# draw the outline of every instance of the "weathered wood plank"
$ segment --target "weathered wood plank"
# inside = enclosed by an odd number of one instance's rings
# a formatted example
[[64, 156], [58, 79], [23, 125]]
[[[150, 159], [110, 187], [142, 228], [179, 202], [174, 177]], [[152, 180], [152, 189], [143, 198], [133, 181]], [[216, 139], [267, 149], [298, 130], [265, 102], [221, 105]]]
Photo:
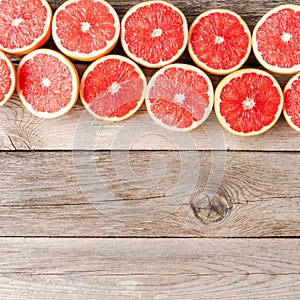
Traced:
[[0, 108], [0, 150], [127, 150], [244, 150], [249, 151], [253, 150], [272, 151], [300, 151], [300, 135], [295, 130], [291, 129], [283, 117], [274, 127], [264, 134], [256, 137], [244, 138], [235, 136], [226, 132], [220, 125], [213, 112], [207, 121], [200, 127], [188, 133], [176, 133], [162, 128], [153, 122], [144, 108], [128, 120], [117, 123], [98, 121], [86, 112], [81, 104], [76, 105], [68, 114], [60, 118], [51, 120], [44, 120], [33, 116], [27, 112], [15, 95], [5, 106]]
[[[294, 236], [300, 235], [300, 153], [231, 152], [163, 151], [165, 152], [140, 151], [136, 152], [115, 151], [111, 152], [0, 152], [1, 167], [0, 180], [0, 236], [95, 236], [99, 237], [116, 236], [135, 236], [228, 237]], [[228, 199], [228, 205], [231, 209], [224, 222], [206, 225], [194, 216], [190, 203], [201, 207], [203, 213], [214, 213], [214, 207], [210, 207], [206, 197], [192, 197], [196, 189], [208, 195], [218, 194]]]
[[232, 240], [216, 239], [81, 239], [7, 239], [0, 239], [1, 254], [0, 269], [0, 294], [2, 299], [10, 300], [53, 299], [117, 299], [176, 299], [298, 299], [300, 295], [300, 262], [299, 257], [300, 241], [296, 239], [236, 239]]

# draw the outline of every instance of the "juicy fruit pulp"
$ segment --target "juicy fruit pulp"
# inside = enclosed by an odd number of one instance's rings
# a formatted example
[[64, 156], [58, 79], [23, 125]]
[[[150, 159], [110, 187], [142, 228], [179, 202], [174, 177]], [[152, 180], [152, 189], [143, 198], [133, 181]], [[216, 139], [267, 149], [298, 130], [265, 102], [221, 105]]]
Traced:
[[15, 76], [15, 71], [14, 67], [8, 57], [1, 51], [0, 52], [0, 106], [4, 105], [9, 99], [14, 91], [15, 87], [16, 80]]
[[2, 0], [0, 3], [0, 49], [8, 53], [20, 55], [27, 53], [39, 47], [46, 42], [50, 35], [51, 27], [52, 11], [47, 1], [43, 0], [29, 0], [25, 1], [15, 0]]
[[211, 111], [213, 104], [213, 89], [212, 84], [207, 75], [198, 68], [183, 64], [173, 64], [163, 68], [156, 73], [150, 81], [146, 96], [146, 103], [148, 111], [153, 120], [163, 127], [177, 131], [185, 131], [193, 129], [200, 125], [207, 118]]
[[44, 49], [40, 49], [32, 52], [23, 58], [19, 64], [17, 73], [18, 81], [17, 88], [20, 98], [27, 109], [36, 116], [47, 118], [52, 118], [60, 116], [67, 112], [75, 103], [77, 99], [79, 82], [76, 70], [72, 63], [59, 53], [52, 50]]
[[236, 13], [226, 10], [218, 9], [208, 11], [200, 15], [192, 24], [189, 34], [189, 51], [195, 63], [200, 67], [213, 74], [227, 74], [240, 68], [246, 62], [251, 50], [251, 37], [250, 32], [245, 22]]
[[253, 33], [253, 50], [256, 57], [263, 66], [271, 71], [279, 73], [295, 73], [300, 71], [300, 6], [296, 5], [284, 5], [273, 9], [266, 14], [257, 24]]
[[218, 118], [223, 127], [233, 134], [242, 135], [256, 135], [266, 131], [273, 126], [280, 116], [283, 104], [283, 97], [281, 89], [277, 81], [271, 75], [266, 72], [254, 69], [244, 69], [233, 73], [224, 78], [219, 84], [216, 90], [215, 97], [215, 110]]
[[178, 59], [186, 47], [188, 37], [188, 27], [186, 19], [180, 10], [174, 6], [164, 1], [146, 1], [135, 6], [126, 13], [122, 21], [121, 40], [124, 50], [129, 57], [138, 63], [147, 67], [151, 67], [155, 68], [164, 66]]
[[144, 99], [144, 93], [146, 86], [146, 80], [144, 75], [138, 66], [130, 60], [124, 57], [117, 55], [109, 55], [95, 61], [93, 64], [88, 67], [83, 76], [81, 83], [81, 89], [80, 93], [82, 102], [88, 111], [95, 117], [103, 120], [114, 121], [119, 121], [127, 118], [137, 111]]
[[289, 82], [287, 84], [284, 90], [284, 115], [287, 121], [291, 127], [300, 132], [300, 73], [298, 73], [298, 74], [291, 78]]
[[88, 61], [97, 59], [112, 50], [118, 40], [120, 31], [120, 24], [118, 16], [114, 9], [106, 2], [101, 0], [96, 1], [92, 0], [69, 0], [59, 7], [54, 15], [52, 28], [54, 41], [58, 47], [65, 55], [81, 60], [86, 60]]

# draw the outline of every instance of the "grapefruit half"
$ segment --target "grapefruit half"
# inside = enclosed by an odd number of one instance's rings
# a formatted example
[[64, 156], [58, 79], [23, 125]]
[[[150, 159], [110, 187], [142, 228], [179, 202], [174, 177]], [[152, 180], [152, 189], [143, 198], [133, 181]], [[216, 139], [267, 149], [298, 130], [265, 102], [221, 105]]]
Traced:
[[240, 68], [246, 61], [251, 51], [251, 34], [247, 25], [243, 19], [236, 13], [232, 11], [223, 9], [212, 9], [199, 15], [192, 24], [189, 31], [189, 39], [188, 46], [189, 52], [194, 62], [201, 68], [212, 74], [217, 74], [221, 75], [230, 73]]
[[120, 31], [120, 23], [118, 15], [112, 6], [104, 0], [68, 0], [61, 5], [56, 11], [53, 18], [52, 29], [52, 35], [55, 43], [62, 53], [70, 57], [78, 60], [87, 61], [92, 61], [110, 52], [114, 47], [119, 37]]
[[197, 127], [205, 121], [211, 112], [213, 105], [213, 86], [208, 76], [203, 71], [196, 67], [184, 64], [171, 64], [161, 69], [154, 74], [149, 83], [145, 99], [148, 112], [153, 120], [162, 127], [176, 131], [188, 131]]
[[255, 27], [253, 32], [252, 41], [254, 54], [261, 65], [272, 72], [284, 74], [292, 74], [300, 71], [300, 6], [297, 5], [285, 4], [272, 9], [261, 18]]
[[52, 11], [50, 6], [46, 0], [0, 0], [0, 49], [7, 53], [18, 55], [22, 55], [42, 46], [50, 36], [51, 30]]
[[15, 89], [16, 81], [16, 74], [15, 69], [12, 63], [8, 57], [1, 50], [0, 52], [0, 106], [4, 105], [9, 99], [12, 95]]
[[73, 64], [63, 55], [53, 50], [45, 49], [38, 49], [23, 57], [18, 66], [17, 71], [17, 91], [20, 98], [26, 108], [34, 115], [43, 118], [56, 118], [68, 112], [73, 106], [77, 100], [79, 89], [79, 78], [76, 70]]
[[188, 38], [188, 25], [184, 15], [176, 6], [164, 1], [146, 1], [138, 4], [129, 9], [122, 19], [121, 26], [121, 42], [124, 50], [129, 57], [136, 62], [146, 67], [153, 68], [159, 68], [171, 63], [178, 59], [182, 54], [187, 46]]
[[284, 89], [284, 111], [283, 109], [284, 116], [290, 126], [296, 130], [300, 132], [300, 73], [298, 73], [295, 75], [289, 80]]
[[215, 113], [222, 126], [228, 131], [233, 134], [241, 136], [251, 136], [260, 134], [271, 128], [277, 121], [281, 113], [283, 105], [283, 93], [276, 79], [268, 73], [264, 71], [256, 69], [243, 69], [234, 72], [226, 76], [217, 86], [215, 94]]
[[82, 102], [88, 112], [92, 114], [96, 118], [107, 121], [120, 121], [128, 118], [138, 110], [144, 101], [144, 95], [146, 87], [146, 79], [142, 71], [134, 62], [127, 58], [119, 55], [107, 55], [93, 62], [85, 71], [81, 80], [80, 95]]

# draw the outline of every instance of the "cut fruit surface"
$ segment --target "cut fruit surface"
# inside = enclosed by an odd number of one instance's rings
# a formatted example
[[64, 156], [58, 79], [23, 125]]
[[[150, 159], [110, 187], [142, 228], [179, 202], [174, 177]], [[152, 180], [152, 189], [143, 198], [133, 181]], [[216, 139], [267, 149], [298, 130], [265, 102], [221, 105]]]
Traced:
[[46, 0], [2, 0], [0, 3], [0, 49], [7, 53], [18, 55], [25, 54], [43, 45], [49, 37], [51, 33], [51, 29], [52, 11], [50, 6]]
[[204, 72], [197, 68], [186, 64], [171, 64], [161, 69], [154, 74], [149, 83], [146, 95], [146, 103], [147, 109], [152, 119], [158, 124], [165, 128], [177, 131], [188, 131], [197, 127], [205, 121], [211, 112], [213, 105], [213, 87], [209, 78]]
[[1, 50], [0, 52], [0, 106], [4, 105], [9, 99], [12, 95], [15, 89], [16, 81], [16, 74], [15, 69], [12, 63], [8, 57]]
[[246, 61], [249, 56], [251, 49], [251, 35], [248, 27], [244, 20], [236, 13], [225, 9], [214, 9], [205, 12], [199, 15], [192, 24], [189, 33], [189, 39], [188, 46], [189, 52], [194, 62], [201, 68], [213, 74], [217, 74], [221, 75], [230, 73], [240, 68]]
[[101, 0], [68, 0], [61, 5], [56, 11], [53, 18], [52, 29], [53, 38], [58, 48], [66, 55], [72, 58], [84, 61], [91, 61], [103, 56], [111, 51], [117, 42], [120, 34], [120, 22], [117, 14], [113, 7], [105, 1]]
[[144, 95], [146, 87], [146, 79], [142, 71], [134, 62], [127, 58], [119, 55], [108, 55], [97, 60], [89, 66], [83, 75], [81, 82], [80, 93], [81, 100], [88, 112], [89, 112], [96, 118], [107, 121], [120, 121], [128, 118], [136, 112], [142, 104], [144, 100]]
[[296, 130], [300, 132], [300, 73], [298, 73], [291, 78], [286, 85], [284, 89], [284, 111], [283, 109], [284, 116], [290, 126]]
[[253, 50], [256, 57], [263, 67], [275, 73], [288, 74], [292, 74], [300, 71], [300, 5], [295, 5], [285, 4], [287, 5], [282, 5], [270, 10], [260, 19], [254, 29], [252, 38]]
[[184, 51], [187, 45], [188, 37], [188, 27], [186, 19], [182, 12], [176, 6], [164, 1], [145, 1], [134, 6], [126, 13], [121, 22], [121, 41], [124, 50], [129, 57], [136, 62], [144, 66], [151, 68], [159, 68], [171, 63], [178, 59]]
[[215, 96], [215, 109], [216, 115], [222, 126], [231, 133], [242, 136], [248, 136], [261, 134], [271, 128], [277, 121], [281, 113], [283, 105], [283, 93], [276, 79], [268, 73], [264, 71], [256, 69], [243, 69], [226, 76], [219, 84], [216, 89]]
[[17, 91], [21, 100], [26, 108], [34, 115], [43, 118], [53, 118], [58, 117], [68, 112], [73, 106], [78, 99], [79, 87], [79, 78], [76, 70], [73, 64], [65, 57], [61, 54], [55, 51], [47, 49], [39, 49], [30, 53], [23, 57], [18, 66], [17, 73]]

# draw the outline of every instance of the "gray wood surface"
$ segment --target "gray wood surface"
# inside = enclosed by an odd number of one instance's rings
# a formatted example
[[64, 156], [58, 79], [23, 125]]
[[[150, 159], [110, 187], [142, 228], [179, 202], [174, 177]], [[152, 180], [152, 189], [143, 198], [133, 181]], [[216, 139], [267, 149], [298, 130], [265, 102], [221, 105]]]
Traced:
[[[202, 126], [187, 134], [178, 134], [159, 128], [149, 117], [144, 106], [132, 118], [120, 123], [103, 123], [92, 118], [84, 109], [79, 100], [69, 114], [54, 120], [44, 120], [31, 116], [22, 105], [16, 94], [0, 110], [0, 300], [73, 299], [181, 299], [300, 299], [300, 176], [300, 135], [289, 127], [283, 118], [268, 132], [260, 136], [248, 138], [237, 137], [223, 131], [213, 114]], [[240, 14], [252, 30], [261, 16], [271, 8], [292, 1], [264, 0], [238, 1], [172, 0], [185, 14], [189, 24], [203, 11], [213, 8], [228, 8]], [[121, 17], [133, 5], [141, 1], [109, 1]], [[252, 53], [244, 66], [261, 68]], [[291, 75], [274, 75], [283, 88]], [[72, 60], [81, 76], [88, 64]], [[186, 50], [178, 62], [193, 64]], [[54, 11], [65, 0], [49, 0]], [[209, 75], [215, 87], [222, 77]], [[112, 53], [124, 54], [119, 42]], [[155, 70], [143, 68], [145, 75], [150, 78]], [[56, 49], [51, 37], [44, 47]], [[16, 66], [21, 58], [10, 56]]]
[[[300, 174], [300, 153], [278, 152], [211, 152], [179, 151], [157, 152], [150, 151], [128, 152], [120, 151], [102, 152], [6, 152], [0, 153], [2, 168], [0, 186], [1, 200], [0, 236], [103, 236], [184, 236], [229, 237], [296, 236], [300, 234]], [[231, 211], [223, 223], [207, 226], [194, 216], [190, 203], [204, 207], [208, 199], [192, 195], [197, 190], [204, 191], [207, 195], [218, 194], [228, 199]]]
[[1, 256], [0, 291], [1, 298], [6, 300], [25, 299], [63, 300], [70, 299], [181, 299], [296, 299], [300, 297], [300, 280], [299, 273], [300, 263], [299, 254], [300, 244], [298, 239], [232, 239], [204, 239], [200, 240], [190, 239], [55, 239], [7, 239], [0, 239], [0, 247], [4, 249]]

